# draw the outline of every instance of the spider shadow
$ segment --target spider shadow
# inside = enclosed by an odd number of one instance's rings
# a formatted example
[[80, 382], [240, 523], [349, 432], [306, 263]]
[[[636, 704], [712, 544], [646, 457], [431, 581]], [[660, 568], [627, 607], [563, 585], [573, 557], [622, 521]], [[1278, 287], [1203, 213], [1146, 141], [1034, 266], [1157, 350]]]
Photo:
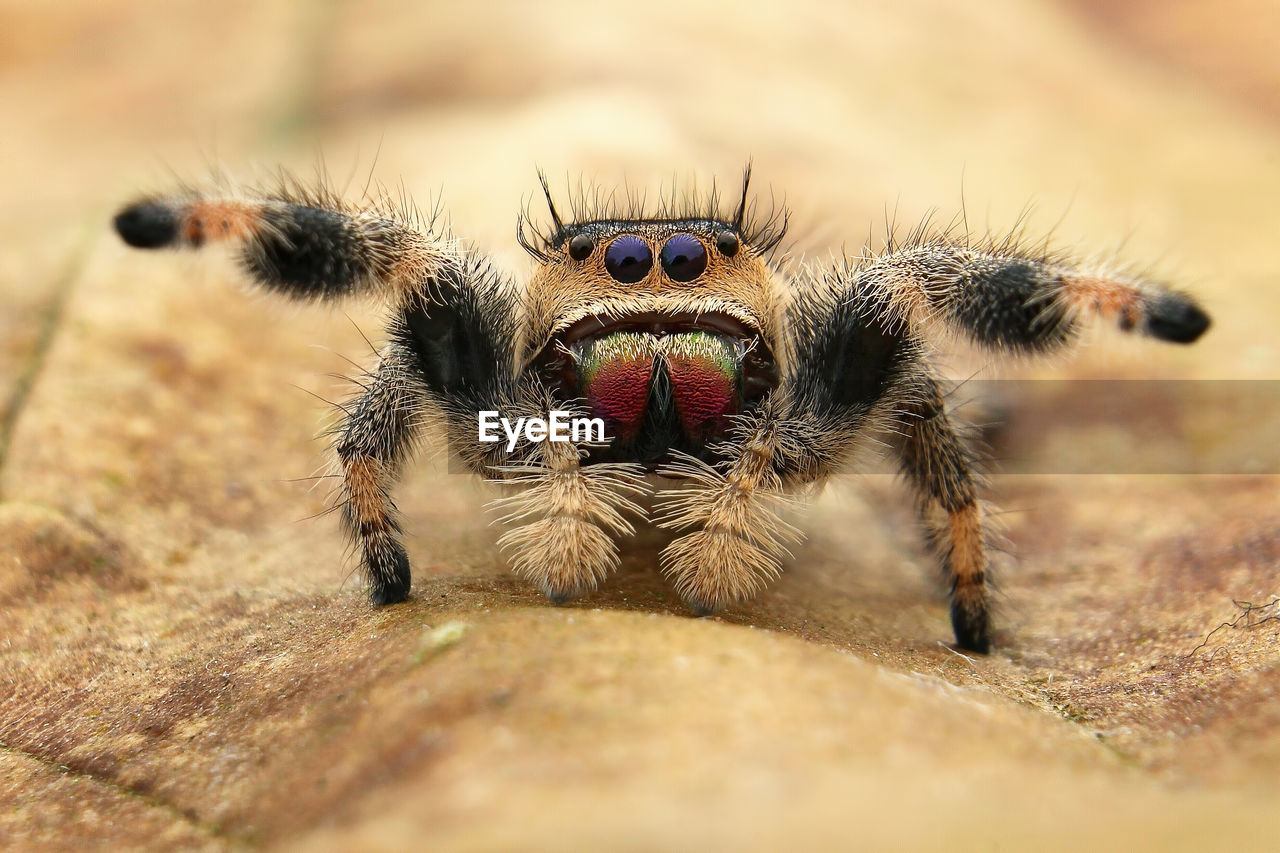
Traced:
[[944, 594], [932, 557], [925, 552], [908, 499], [891, 477], [859, 478], [856, 490], [843, 478], [790, 519], [805, 531], [805, 538], [783, 561], [781, 577], [765, 585], [753, 599], [733, 604], [712, 616], [698, 617], [680, 597], [660, 568], [660, 553], [678, 534], [647, 523], [638, 524], [635, 535], [619, 539], [620, 566], [594, 590], [555, 606], [532, 585], [511, 573], [496, 545], [502, 526], [489, 524], [476, 505], [490, 495], [472, 485], [447, 490], [451, 499], [435, 489], [433, 505], [411, 500], [409, 512], [431, 528], [430, 553], [423, 553], [425, 542], [409, 543], [415, 574], [413, 598], [431, 607], [530, 608], [632, 611], [789, 633], [807, 640], [854, 650], [936, 648], [939, 641], [951, 639]]

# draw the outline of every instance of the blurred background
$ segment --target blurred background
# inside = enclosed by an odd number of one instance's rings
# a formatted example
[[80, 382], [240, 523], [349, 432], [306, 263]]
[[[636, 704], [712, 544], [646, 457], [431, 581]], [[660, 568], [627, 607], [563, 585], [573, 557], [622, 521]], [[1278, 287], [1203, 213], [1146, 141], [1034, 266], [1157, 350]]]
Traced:
[[[354, 197], [372, 179], [446, 210], [455, 229], [517, 275], [529, 270], [513, 232], [542, 167], [562, 199], [581, 180], [607, 187], [734, 186], [751, 159], [757, 196], [787, 201], [796, 255], [878, 246], [889, 220], [907, 229], [931, 213], [999, 234], [1021, 224], [1030, 239], [1124, 263], [1198, 294], [1215, 323], [1195, 347], [1175, 348], [1103, 334], [1071, 362], [1018, 367], [1018, 376], [1279, 380], [1280, 4], [1266, 0], [769, 2], [166, 2], [0, 0], [0, 697], [0, 841], [24, 847], [85, 840], [161, 848], [289, 841], [330, 849], [429, 843], [468, 849], [823, 845], [1056, 847], [1129, 839], [1136, 846], [1203, 848], [1273, 820], [1280, 741], [1276, 623], [1206, 634], [1280, 594], [1280, 492], [1273, 477], [1075, 477], [1000, 484], [1008, 538], [997, 654], [976, 662], [949, 651], [945, 606], [904, 497], [889, 483], [871, 486], [874, 510], [837, 488], [813, 510], [809, 541], [775, 589], [717, 620], [689, 620], [641, 547], [606, 588], [572, 608], [550, 608], [503, 569], [476, 488], [429, 465], [401, 488], [415, 570], [415, 602], [375, 613], [365, 608], [333, 518], [298, 521], [325, 508], [324, 490], [289, 481], [322, 467], [324, 403], [348, 392], [326, 373], [351, 373], [378, 335], [377, 311], [293, 309], [238, 291], [225, 264], [127, 253], [106, 226], [123, 201], [222, 171], [252, 181], [283, 165], [306, 177], [319, 165]], [[1192, 413], [1209, 444], [1251, 425], [1225, 409]], [[1104, 434], [1124, 449], [1143, 443], [1112, 421]]]

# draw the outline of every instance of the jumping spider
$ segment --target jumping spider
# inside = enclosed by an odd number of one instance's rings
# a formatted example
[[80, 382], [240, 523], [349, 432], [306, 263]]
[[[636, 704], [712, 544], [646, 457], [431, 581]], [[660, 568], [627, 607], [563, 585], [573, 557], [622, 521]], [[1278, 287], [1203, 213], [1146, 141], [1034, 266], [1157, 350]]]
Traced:
[[[1103, 315], [1125, 330], [1186, 344], [1203, 334], [1210, 319], [1191, 298], [1149, 282], [1089, 268], [1014, 245], [922, 231], [882, 252], [785, 273], [772, 255], [786, 227], [786, 212], [755, 218], [745, 178], [735, 211], [721, 211], [714, 195], [653, 213], [577, 210], [573, 222], [562, 221], [543, 178], [551, 222], [541, 230], [521, 216], [517, 236], [537, 265], [525, 287], [507, 280], [479, 253], [382, 196], [363, 206], [347, 205], [332, 192], [285, 180], [275, 190], [258, 194], [181, 192], [131, 203], [113, 221], [124, 242], [141, 249], [231, 243], [242, 268], [256, 284], [304, 301], [375, 295], [389, 306], [387, 340], [370, 383], [349, 408], [334, 445], [343, 472], [340, 498], [345, 524], [359, 546], [373, 604], [405, 601], [411, 574], [390, 490], [422, 427], [434, 416], [456, 454], [477, 474], [513, 482], [519, 491], [503, 500], [511, 527], [500, 540], [517, 572], [558, 603], [596, 587], [619, 562], [615, 538], [635, 532], [629, 518], [647, 515], [635, 499], [658, 481], [654, 522], [679, 534], [661, 553], [661, 566], [685, 601], [700, 615], [747, 598], [781, 571], [780, 559], [800, 534], [778, 515], [784, 495], [840, 472], [874, 435], [890, 440], [918, 500], [951, 590], [951, 618], [959, 647], [985, 653], [990, 645], [987, 555], [971, 455], [952, 425], [926, 343], [929, 327], [948, 329], [997, 354], [1035, 354], [1064, 349], [1075, 341], [1087, 315]], [[609, 440], [595, 444], [521, 441], [513, 448], [478, 441], [477, 415], [488, 409], [514, 419], [571, 410], [604, 419]]]

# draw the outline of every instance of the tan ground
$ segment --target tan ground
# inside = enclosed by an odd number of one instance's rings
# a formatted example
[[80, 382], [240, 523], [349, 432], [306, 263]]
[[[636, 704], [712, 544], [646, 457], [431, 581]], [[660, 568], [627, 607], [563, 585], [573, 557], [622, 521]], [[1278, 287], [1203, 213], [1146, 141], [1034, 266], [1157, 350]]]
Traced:
[[[1072, 365], [1035, 368], [1037, 375], [1280, 379], [1280, 258], [1274, 250], [1280, 188], [1277, 14], [1273, 3], [1161, 4], [1118, 15], [1098, 2], [703, 5], [327, 3], [8, 3], [0, 4], [0, 300], [0, 847], [227, 847], [499, 849], [701, 848], [1256, 849], [1273, 840], [1280, 811], [1280, 623], [1263, 610], [1199, 643], [1219, 624], [1280, 595], [1280, 484], [1271, 476], [998, 477], [993, 485], [1008, 535], [997, 652], [975, 660], [949, 650], [945, 608], [901, 490], [885, 476], [833, 487], [804, 522], [812, 535], [781, 583], [719, 619], [690, 619], [655, 570], [653, 536], [635, 542], [618, 577], [581, 603], [554, 609], [503, 569], [477, 486], [428, 460], [400, 488], [417, 575], [411, 603], [375, 612], [365, 605], [334, 520], [304, 478], [324, 463], [321, 402], [347, 392], [327, 375], [366, 358], [376, 314], [292, 309], [238, 291], [225, 265], [125, 252], [105, 226], [120, 201], [222, 163], [239, 172], [280, 161], [306, 171], [321, 151], [336, 179], [402, 181], [423, 202], [442, 189], [456, 228], [522, 271], [511, 225], [539, 164], [552, 175], [656, 183], [674, 175], [731, 178], [752, 154], [762, 190], [788, 196], [798, 249], [856, 248], [889, 207], [908, 225], [934, 205], [948, 217], [965, 197], [971, 220], [1007, 228], [1030, 200], [1030, 233], [1056, 228], [1057, 243], [1119, 254], [1201, 294], [1216, 317], [1213, 332], [1192, 350], [1126, 343], [1108, 334]], [[1050, 411], [1008, 423], [1009, 446], [1109, 440], [1138, 451], [1160, 437], [1090, 422], [1085, 439], [1057, 428]], [[1171, 411], [1169, 426], [1195, 426], [1208, 454], [1276, 433], [1275, 407], [1268, 422], [1209, 411]]]

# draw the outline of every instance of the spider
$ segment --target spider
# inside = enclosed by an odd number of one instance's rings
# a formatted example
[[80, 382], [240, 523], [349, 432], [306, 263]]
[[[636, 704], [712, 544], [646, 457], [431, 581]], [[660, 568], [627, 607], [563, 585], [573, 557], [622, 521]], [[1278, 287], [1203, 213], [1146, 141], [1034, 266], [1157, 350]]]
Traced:
[[[785, 208], [757, 216], [746, 169], [739, 199], [723, 210], [715, 193], [649, 211], [574, 204], [572, 221], [563, 220], [541, 175], [551, 222], [540, 228], [525, 211], [516, 236], [536, 265], [523, 287], [499, 273], [485, 257], [383, 192], [351, 205], [329, 189], [285, 178], [272, 190], [209, 192], [186, 189], [133, 202], [116, 215], [113, 226], [127, 245], [146, 249], [230, 244], [246, 276], [262, 287], [303, 301], [374, 295], [388, 305], [386, 340], [366, 388], [347, 408], [334, 443], [342, 478], [338, 500], [376, 606], [401, 602], [409, 596], [411, 574], [391, 489], [425, 425], [438, 422], [452, 451], [476, 474], [514, 484], [515, 492], [498, 499], [509, 528], [499, 541], [516, 572], [557, 603], [592, 590], [619, 564], [617, 539], [635, 532], [633, 520], [647, 518], [674, 533], [660, 555], [661, 568], [694, 612], [704, 615], [751, 596], [781, 572], [783, 558], [801, 535], [782, 512], [796, 492], [819, 485], [882, 439], [894, 449], [950, 588], [950, 615], [958, 647], [986, 653], [992, 644], [987, 550], [971, 452], [953, 424], [927, 342], [940, 327], [996, 354], [1031, 355], [1068, 349], [1090, 315], [1101, 315], [1126, 330], [1177, 343], [1196, 341], [1211, 321], [1191, 297], [1156, 284], [1005, 242], [924, 229], [879, 253], [785, 268], [774, 253], [787, 227]], [[603, 441], [539, 441], [527, 431], [510, 442], [479, 441], [479, 413], [539, 420], [559, 411], [599, 418], [607, 432]]]

